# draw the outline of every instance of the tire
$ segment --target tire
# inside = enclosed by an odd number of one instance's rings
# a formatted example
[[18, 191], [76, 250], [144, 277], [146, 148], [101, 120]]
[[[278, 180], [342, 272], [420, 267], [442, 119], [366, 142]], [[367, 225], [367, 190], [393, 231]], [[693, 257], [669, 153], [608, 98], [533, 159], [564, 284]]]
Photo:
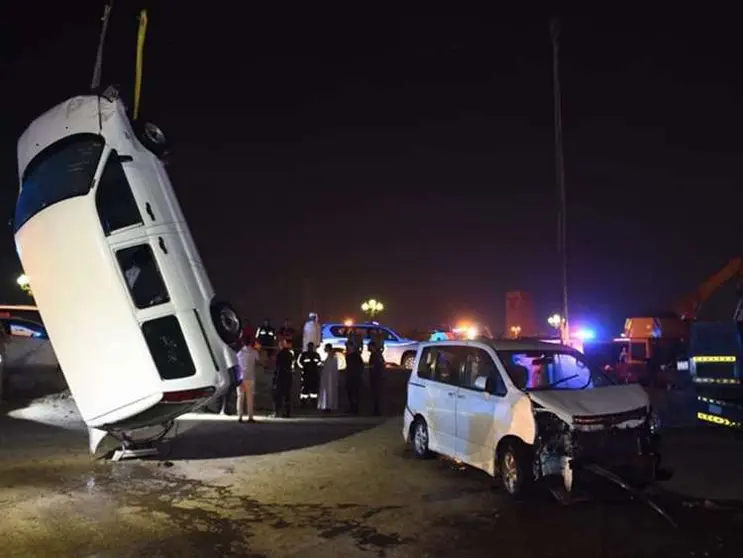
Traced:
[[401, 362], [401, 366], [404, 370], [408, 371], [412, 371], [414, 365], [415, 357], [415, 353], [405, 353], [402, 358]]
[[163, 131], [157, 126], [150, 122], [138, 122], [134, 124], [134, 130], [140, 142], [150, 151], [156, 156], [161, 159], [165, 158], [169, 150], [169, 143]]
[[498, 456], [499, 472], [504, 489], [515, 499], [522, 499], [530, 494], [534, 484], [532, 462], [530, 452], [522, 443], [514, 441], [509, 441], [499, 451]]
[[213, 324], [220, 338], [227, 344], [232, 346], [240, 341], [242, 330], [242, 323], [239, 315], [231, 305], [225, 302], [219, 301], [213, 301], [210, 307], [210, 312]]
[[425, 420], [419, 417], [414, 420], [411, 426], [411, 434], [410, 439], [414, 454], [417, 458], [422, 459], [429, 458], [432, 454], [428, 444], [429, 440], [427, 424]]

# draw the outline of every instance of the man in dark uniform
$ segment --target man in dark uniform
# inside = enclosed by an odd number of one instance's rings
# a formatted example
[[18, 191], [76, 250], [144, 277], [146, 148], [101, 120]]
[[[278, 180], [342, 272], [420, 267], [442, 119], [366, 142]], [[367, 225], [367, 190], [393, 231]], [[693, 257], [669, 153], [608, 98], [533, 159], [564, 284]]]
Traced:
[[256, 339], [264, 351], [268, 358], [272, 358], [275, 353], [277, 345], [277, 338], [275, 329], [272, 326], [269, 319], [265, 319], [262, 325], [256, 330]]
[[300, 405], [304, 407], [309, 399], [316, 404], [318, 395], [319, 385], [319, 376], [322, 359], [315, 349], [314, 343], [310, 342], [306, 351], [302, 352], [298, 360], [298, 365], [301, 371]]
[[291, 413], [292, 380], [293, 372], [294, 358], [291, 348], [291, 343], [282, 340], [280, 349], [276, 357], [275, 367], [273, 381], [273, 389], [274, 409], [276, 417], [290, 417]]
[[295, 330], [288, 319], [285, 319], [283, 324], [278, 333], [278, 338], [280, 342], [283, 339], [290, 341], [293, 345], [295, 337]]
[[376, 417], [381, 415], [381, 387], [385, 362], [381, 348], [376, 341], [369, 341], [368, 348], [370, 353], [369, 362], [369, 380], [373, 405], [373, 413]]
[[359, 412], [361, 385], [362, 383], [364, 365], [359, 348], [352, 344], [348, 344], [349, 350], [346, 355], [346, 388], [350, 414], [358, 414]]

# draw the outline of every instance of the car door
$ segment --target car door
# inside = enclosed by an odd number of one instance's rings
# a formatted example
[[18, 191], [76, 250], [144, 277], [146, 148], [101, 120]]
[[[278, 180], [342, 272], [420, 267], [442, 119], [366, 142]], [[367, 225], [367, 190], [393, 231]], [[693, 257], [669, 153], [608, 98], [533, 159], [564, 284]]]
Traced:
[[435, 362], [431, 379], [427, 384], [427, 397], [430, 440], [429, 444], [432, 450], [451, 457], [457, 457], [456, 438], [456, 410], [459, 379], [466, 354], [466, 348], [462, 346], [447, 345], [435, 347]]
[[[505, 384], [497, 368], [493, 357], [484, 347], [468, 347], [460, 383], [457, 395], [456, 424], [457, 454], [462, 461], [485, 471], [493, 458], [497, 442], [510, 424], [510, 407], [505, 400], [506, 390]], [[486, 389], [476, 386], [476, 379], [483, 376], [487, 383]]]

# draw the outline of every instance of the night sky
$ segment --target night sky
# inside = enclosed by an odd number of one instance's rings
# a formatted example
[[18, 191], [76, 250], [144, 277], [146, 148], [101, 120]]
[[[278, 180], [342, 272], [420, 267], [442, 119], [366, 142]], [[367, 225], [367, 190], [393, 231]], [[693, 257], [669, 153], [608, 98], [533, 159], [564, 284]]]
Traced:
[[[143, 115], [163, 128], [175, 147], [168, 170], [216, 290], [252, 319], [299, 320], [311, 304], [326, 318], [359, 317], [359, 303], [372, 295], [387, 304], [384, 321], [402, 329], [473, 316], [502, 329], [505, 290], [531, 290], [541, 319], [559, 308], [560, 276], [557, 257], [551, 54], [548, 13], [516, 18], [503, 13], [469, 18], [343, 12], [261, 13], [233, 2], [197, 3], [162, 1], [150, 8], [142, 102]], [[626, 315], [664, 309], [740, 252], [743, 119], [741, 56], [735, 17], [673, 19], [628, 16], [562, 17], [561, 60], [568, 211], [569, 286], [572, 317], [615, 334]], [[77, 2], [51, 8], [15, 7], [2, 18], [0, 65], [5, 100], [0, 135], [1, 206], [9, 219], [17, 190], [15, 140], [32, 118], [70, 96], [88, 91], [104, 2]], [[114, 7], [104, 62], [103, 82], [120, 84], [124, 98], [131, 99], [138, 9], [142, 4], [118, 2]], [[0, 238], [0, 295], [9, 302], [25, 301], [14, 283], [19, 269], [10, 233]], [[720, 311], [733, 313], [727, 299]]]

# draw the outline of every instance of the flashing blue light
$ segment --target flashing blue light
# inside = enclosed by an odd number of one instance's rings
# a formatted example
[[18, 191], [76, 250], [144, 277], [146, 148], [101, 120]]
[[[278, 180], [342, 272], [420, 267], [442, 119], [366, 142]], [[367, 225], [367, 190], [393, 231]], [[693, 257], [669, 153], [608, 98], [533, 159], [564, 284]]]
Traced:
[[576, 337], [581, 340], [585, 341], [587, 340], [591, 340], [595, 338], [595, 332], [589, 329], [588, 329], [582, 328], [584, 329], [579, 329], [576, 333]]

